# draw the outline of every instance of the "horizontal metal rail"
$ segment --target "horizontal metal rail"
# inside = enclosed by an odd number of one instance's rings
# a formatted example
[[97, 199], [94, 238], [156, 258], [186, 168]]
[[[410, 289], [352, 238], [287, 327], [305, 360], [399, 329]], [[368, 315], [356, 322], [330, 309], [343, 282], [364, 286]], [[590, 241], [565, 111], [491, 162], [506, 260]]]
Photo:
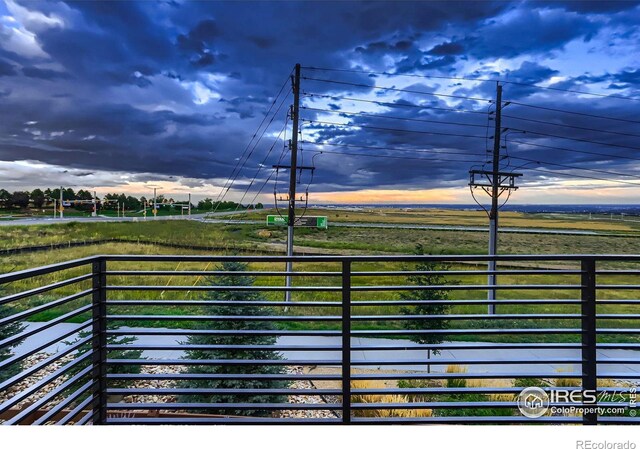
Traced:
[[239, 306], [264, 307], [341, 307], [341, 303], [337, 302], [309, 301], [294, 301], [290, 302], [278, 301], [226, 301], [204, 300], [156, 300], [151, 299], [147, 300], [107, 300], [107, 306], [147, 306], [151, 305], [186, 306], [195, 306], [199, 307], [216, 306], [234, 307]]
[[95, 381], [91, 380], [82, 385], [79, 389], [72, 393], [63, 400], [53, 407], [45, 414], [34, 422], [34, 425], [39, 425], [44, 424], [50, 419], [65, 408], [74, 402], [78, 398], [89, 391], [91, 387], [92, 388]]
[[[19, 355], [15, 355], [0, 362], [0, 371], [13, 364], [17, 363], [34, 354], [80, 331], [84, 330], [91, 325], [91, 321], [87, 321], [76, 328], [62, 334], [54, 340], [44, 342], [36, 346], [32, 349], [24, 352]], [[54, 361], [75, 350], [80, 346], [88, 341], [88, 338], [85, 338], [75, 344], [71, 344], [67, 349], [57, 352], [51, 359]], [[0, 392], [5, 388], [5, 383], [0, 383]], [[42, 365], [43, 367], [47, 365]]]
[[7, 422], [8, 425], [17, 424], [23, 421], [29, 416], [41, 408], [55, 397], [59, 395], [73, 385], [77, 383], [84, 378], [90, 373], [92, 367], [88, 366], [60, 385], [32, 404], [31, 404], [17, 415]]
[[0, 285], [21, 280], [28, 279], [39, 276], [83, 266], [89, 266], [96, 258], [96, 256], [53, 264], [37, 268], [18, 271], [5, 274], [0, 274]]
[[134, 424], [147, 425], [183, 425], [187, 424], [192, 425], [214, 425], [218, 424], [231, 425], [280, 425], [284, 424], [291, 425], [333, 425], [341, 423], [340, 418], [286, 418], [238, 417], [213, 418], [191, 417], [168, 418], [108, 418], [105, 424], [118, 425], [130, 425]]
[[0, 404], [0, 413], [5, 412], [15, 405], [21, 402], [40, 390], [69, 371], [88, 359], [92, 355], [91, 352], [87, 352], [73, 361], [68, 363], [62, 368], [52, 373], [4, 402]]
[[0, 298], [0, 305], [4, 305], [13, 302], [26, 298], [48, 292], [60, 288], [79, 283], [91, 279], [92, 275], [91, 273], [68, 279], [29, 290], [17, 293]]
[[28, 330], [0, 341], [0, 349], [14, 345], [30, 336], [37, 334], [58, 324], [66, 322], [79, 315], [89, 312], [93, 307], [92, 303], [79, 308], [65, 314], [55, 319], [45, 322], [45, 324], [34, 329]]
[[[619, 424], [640, 423], [640, 417], [624, 416], [545, 416], [533, 420], [520, 415], [515, 398], [523, 391], [519, 385], [538, 385], [546, 391], [597, 392], [618, 398], [591, 404], [572, 402], [570, 406], [630, 407], [630, 388], [640, 380], [640, 315], [633, 308], [640, 304], [640, 255], [396, 256], [291, 256], [101, 255], [0, 275], [6, 294], [0, 301], [12, 311], [0, 317], [0, 327], [48, 316], [53, 318], [0, 340], [0, 349], [9, 349], [9, 356], [0, 361], [0, 369], [17, 367], [73, 335], [82, 335], [59, 351], [22, 368], [0, 384], [0, 391], [10, 395], [0, 406], [5, 423], [62, 424], [409, 424]], [[225, 271], [226, 262], [244, 263], [246, 270]], [[11, 353], [14, 347], [29, 338], [29, 350]], [[92, 318], [70, 328], [64, 327], [90, 313]], [[490, 289], [498, 293], [496, 302], [483, 297]], [[433, 270], [421, 271], [419, 263], [432, 263]], [[62, 280], [43, 285], [51, 273]], [[481, 313], [490, 305], [496, 305], [496, 314]], [[498, 269], [486, 270], [488, 261], [497, 261]], [[296, 270], [287, 270], [284, 263], [293, 261]], [[87, 297], [92, 304], [75, 306]], [[283, 285], [286, 277], [294, 278], [291, 285]], [[498, 280], [490, 282], [478, 281], [489, 276]]]
[[27, 318], [42, 312], [68, 303], [72, 301], [80, 299], [92, 293], [93, 289], [88, 289], [62, 298], [30, 309], [4, 318], [0, 319], [0, 327], [20, 320], [24, 320]]
[[[0, 392], [5, 390], [15, 385], [26, 378], [51, 365], [67, 355], [76, 351], [90, 341], [91, 337], [87, 337], [73, 344], [42, 361], [22, 371], [13, 377], [0, 384]], [[47, 346], [52, 342], [46, 342], [48, 344], [40, 346]], [[4, 361], [7, 362], [12, 359], [8, 359]], [[18, 358], [19, 356], [13, 357]]]
[[341, 404], [316, 403], [303, 404], [286, 403], [108, 403], [107, 408], [111, 410], [186, 410], [190, 409], [207, 410], [341, 410]]
[[227, 389], [203, 388], [173, 388], [167, 389], [145, 388], [108, 388], [106, 392], [107, 394], [128, 396], [126, 395], [225, 395], [243, 395], [252, 396], [261, 395], [266, 396], [289, 395], [298, 395], [302, 393], [306, 396], [335, 395], [341, 395], [341, 389], [270, 389], [266, 388], [262, 389], [241, 389], [237, 388]]
[[79, 404], [64, 417], [55, 424], [57, 425], [64, 425], [68, 423], [84, 410], [92, 401], [92, 397], [88, 397], [83, 401]]
[[300, 380], [306, 380], [310, 381], [317, 380], [323, 381], [340, 380], [343, 378], [339, 375], [325, 374], [262, 374], [258, 373], [254, 374], [203, 374], [181, 373], [143, 374], [107, 374], [107, 380], [254, 380], [258, 381], [267, 380], [289, 380], [293, 381]]

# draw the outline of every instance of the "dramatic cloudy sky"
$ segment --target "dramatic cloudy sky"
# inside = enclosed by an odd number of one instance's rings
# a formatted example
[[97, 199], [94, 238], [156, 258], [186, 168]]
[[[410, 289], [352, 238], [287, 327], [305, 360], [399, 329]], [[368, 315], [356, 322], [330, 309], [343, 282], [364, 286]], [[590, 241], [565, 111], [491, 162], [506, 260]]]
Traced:
[[312, 202], [472, 202], [467, 184], [469, 168], [482, 168], [492, 144], [495, 83], [468, 79], [504, 80], [504, 125], [507, 129], [502, 167], [524, 173], [512, 201], [524, 203], [636, 203], [640, 189], [640, 55], [640, 5], [633, 1], [503, 2], [187, 2], [25, 2], [0, 0], [0, 187], [8, 190], [59, 185], [147, 195], [154, 185], [178, 199], [189, 190], [197, 197], [218, 195], [232, 173], [237, 176], [226, 198], [271, 201], [274, 188], [284, 192], [286, 173], [273, 174], [270, 166], [289, 157], [282, 140], [292, 133], [285, 116], [292, 99], [288, 78], [295, 63], [302, 63], [302, 163], [316, 166], [313, 178], [304, 170], [299, 189], [309, 188]]

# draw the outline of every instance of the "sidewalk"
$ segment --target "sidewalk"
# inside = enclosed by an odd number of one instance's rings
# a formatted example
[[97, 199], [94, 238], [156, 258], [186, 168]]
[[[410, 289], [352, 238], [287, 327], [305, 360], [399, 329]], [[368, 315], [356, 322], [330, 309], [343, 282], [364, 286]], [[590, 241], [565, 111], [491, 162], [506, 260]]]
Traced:
[[[496, 350], [476, 349], [443, 349], [439, 355], [431, 354], [431, 361], [444, 360], [459, 361], [466, 366], [469, 373], [509, 373], [516, 377], [520, 374], [531, 372], [540, 372], [542, 376], [552, 376], [557, 372], [580, 373], [580, 366], [575, 364], [552, 363], [546, 364], [509, 364], [514, 360], [580, 359], [580, 351], [576, 349], [500, 349], [503, 344], [494, 343]], [[424, 360], [425, 364], [395, 365], [366, 365], [368, 369], [427, 371], [427, 350], [375, 350], [353, 349], [351, 353], [352, 363], [355, 367], [359, 361], [397, 361], [419, 361]], [[27, 339], [14, 350], [18, 355], [36, 347], [39, 341], [46, 339], [51, 340], [78, 325], [65, 323], [46, 330]], [[336, 360], [336, 365], [340, 365], [341, 351], [281, 351], [284, 358], [292, 360]], [[340, 345], [341, 337], [279, 337], [276, 345], [304, 345], [315, 346]], [[353, 348], [372, 346], [390, 345], [417, 346], [413, 341], [370, 338], [352, 338], [351, 343]], [[139, 336], [136, 344], [143, 345], [159, 344], [164, 345], [176, 345], [185, 342], [186, 336]], [[599, 374], [615, 373], [626, 374], [640, 374], [640, 364], [599, 364], [598, 369]], [[638, 358], [640, 351], [613, 349], [599, 349], [597, 353], [598, 360], [607, 359]], [[144, 351], [143, 356], [148, 358], [171, 359], [178, 359], [184, 356], [184, 351], [177, 348], [173, 350], [153, 351]], [[480, 364], [466, 365], [463, 360], [505, 361], [498, 364]], [[61, 342], [44, 349], [51, 354], [67, 347]], [[431, 372], [444, 372], [447, 365], [431, 365]], [[487, 343], [464, 342], [468, 345], [486, 345]], [[40, 323], [26, 323], [29, 328], [41, 325]], [[444, 342], [443, 347], [460, 343]], [[75, 337], [71, 336], [65, 340], [72, 341]], [[129, 329], [123, 326], [121, 330]]]

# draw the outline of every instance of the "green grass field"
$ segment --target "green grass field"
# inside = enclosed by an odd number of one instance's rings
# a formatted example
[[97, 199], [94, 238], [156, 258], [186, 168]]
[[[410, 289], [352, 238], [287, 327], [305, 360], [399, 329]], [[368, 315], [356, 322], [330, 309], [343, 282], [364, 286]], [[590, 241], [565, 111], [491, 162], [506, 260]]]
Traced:
[[[224, 247], [231, 251], [235, 248], [282, 250], [286, 239], [286, 229], [278, 227], [267, 227], [263, 222], [252, 225], [228, 225], [190, 221], [149, 221], [142, 222], [102, 223], [69, 222], [64, 224], [23, 226], [5, 226], [0, 229], [0, 248], [11, 248], [77, 241], [116, 238], [136, 242], [140, 240], [213, 247]], [[326, 230], [303, 228], [296, 229], [296, 246], [309, 249], [320, 248], [329, 252], [368, 253], [410, 253], [418, 242], [429, 252], [435, 254], [485, 254], [489, 235], [485, 232], [330, 227]], [[640, 249], [640, 238], [633, 233], [627, 233], [615, 236], [590, 236], [522, 234], [504, 233], [500, 235], [500, 253], [505, 254], [530, 254], [603, 253], [626, 254], [638, 253]]]
[[[179, 250], [159, 246], [132, 244], [109, 244], [6, 256], [0, 262], [0, 272], [8, 272], [98, 254], [211, 254], [203, 251]], [[110, 314], [146, 314], [179, 315], [204, 313], [203, 308], [196, 306], [152, 306], [153, 300], [192, 300], [203, 299], [203, 294], [198, 292], [175, 292], [167, 290], [150, 292], [136, 291], [109, 291], [109, 299], [126, 299], [149, 300], [149, 307], [110, 307]], [[204, 285], [207, 281], [199, 276], [110, 276], [110, 285], [178, 285], [185, 286]], [[212, 270], [216, 268], [213, 264], [163, 262], [145, 263], [109, 262], [110, 270]], [[499, 294], [499, 299], [570, 299], [579, 297], [579, 291], [530, 289], [505, 291]], [[579, 276], [550, 274], [530, 276], [505, 275], [500, 277], [500, 284], [579, 284]], [[88, 272], [88, 268], [78, 268], [9, 284], [5, 289], [6, 294], [26, 290]], [[502, 320], [491, 322], [491, 327], [514, 328], [541, 327], [564, 327], [577, 328], [580, 324], [578, 320]], [[486, 306], [455, 305], [456, 300], [486, 298], [486, 290], [457, 290], [450, 293], [453, 314], [485, 314]], [[498, 307], [498, 313], [579, 313], [578, 306], [549, 304], [542, 306], [504, 305]], [[90, 287], [89, 281], [66, 287], [19, 302], [18, 310], [25, 310]], [[526, 336], [507, 336], [484, 338], [477, 336], [458, 336], [452, 339], [507, 341], [532, 341], [545, 342], [578, 341], [572, 336], [542, 335], [534, 337]], [[353, 277], [353, 285], [406, 285], [406, 279], [402, 276]], [[32, 321], [49, 320], [89, 302], [89, 298], [83, 298], [30, 317]], [[292, 299], [300, 301], [340, 301], [339, 292], [295, 292]], [[340, 277], [309, 277], [296, 278], [295, 285], [340, 286]], [[359, 315], [393, 315], [401, 313], [399, 307], [382, 305], [375, 307], [357, 307], [354, 312]], [[325, 322], [303, 323], [296, 320], [280, 324], [286, 329], [337, 329], [337, 323]], [[355, 263], [353, 271], [374, 270], [390, 271], [410, 268], [398, 263]], [[327, 307], [289, 308], [289, 315], [335, 315], [339, 309]], [[391, 300], [400, 298], [396, 292], [379, 293], [359, 292], [353, 294], [353, 300]], [[307, 263], [295, 265], [297, 271], [337, 271], [340, 267], [334, 263]], [[354, 322], [353, 329], [402, 328], [402, 321], [384, 322]], [[487, 282], [483, 275], [449, 275], [451, 280], [462, 285], [481, 285]], [[164, 321], [124, 322], [119, 324], [170, 327], [189, 327], [189, 321]], [[600, 305], [598, 313], [635, 313], [635, 305]], [[451, 321], [451, 328], [481, 328], [489, 326], [485, 320]], [[635, 290], [600, 293], [599, 299], [624, 299], [637, 297]], [[599, 322], [601, 327], [637, 327], [637, 322], [630, 320], [617, 320], [610, 322]], [[257, 277], [256, 285], [274, 286], [283, 284], [283, 277]], [[251, 270], [279, 270], [284, 268], [263, 262], [250, 265]], [[472, 270], [485, 267], [457, 264], [449, 267], [454, 270]], [[610, 336], [602, 341], [635, 341], [637, 339], [623, 336]], [[270, 300], [282, 300], [283, 292], [269, 292], [264, 295]], [[628, 279], [612, 276], [606, 281], [612, 283], [627, 283]], [[72, 321], [83, 322], [89, 316], [78, 316]], [[216, 230], [221, 236], [232, 230]], [[277, 307], [274, 313], [283, 314], [283, 308]], [[205, 225], [209, 230], [217, 228]], [[616, 242], [624, 239], [612, 238]], [[469, 233], [457, 233], [463, 236]]]

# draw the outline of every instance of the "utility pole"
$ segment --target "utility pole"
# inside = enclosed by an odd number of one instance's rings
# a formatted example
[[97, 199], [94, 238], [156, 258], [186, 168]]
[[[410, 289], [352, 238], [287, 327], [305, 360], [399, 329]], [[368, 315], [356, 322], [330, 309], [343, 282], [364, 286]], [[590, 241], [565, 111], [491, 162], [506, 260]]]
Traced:
[[189, 193], [188, 196], [188, 216], [191, 216], [191, 193]]
[[97, 217], [97, 196], [95, 191], [94, 190], [93, 201], [93, 210], [92, 215], [93, 217]]
[[[494, 142], [492, 168], [492, 179], [491, 208], [489, 216], [490, 224], [489, 249], [489, 256], [495, 256], [497, 253], [498, 229], [498, 201], [500, 178], [499, 172], [500, 154], [501, 130], [502, 92], [502, 87], [498, 82], [497, 87], [495, 109], [495, 121]], [[494, 274], [489, 274], [488, 281], [489, 285], [495, 285], [497, 279], [495, 273], [497, 265], [495, 259], [489, 261], [488, 268], [490, 272], [494, 272]], [[494, 287], [488, 290], [488, 301], [496, 301], [496, 291]], [[495, 304], [488, 304], [488, 313], [491, 315], [495, 314]]]
[[[288, 219], [287, 246], [287, 256], [293, 256], [294, 233], [295, 217], [295, 201], [297, 178], [296, 180], [297, 170], [298, 136], [299, 132], [299, 112], [300, 90], [300, 72], [301, 68], [300, 64], [296, 64], [294, 72], [293, 83], [293, 104], [291, 113], [292, 117], [292, 134], [290, 142], [290, 149], [291, 153], [290, 166]], [[293, 263], [289, 260], [286, 265], [286, 272], [293, 272]], [[288, 275], [286, 278], [286, 287], [291, 287], [292, 278]], [[291, 292], [286, 290], [285, 297], [286, 302], [291, 301]]]
[[157, 218], [157, 207], [156, 198], [157, 188], [154, 187], [154, 193], [153, 206], [153, 210], [152, 212], [154, 216], [154, 219]]
[[64, 218], [63, 212], [64, 208], [63, 203], [63, 188], [61, 185], [60, 190], [60, 199], [59, 208], [60, 206], [59, 212], [59, 216], [60, 218]]
[[[470, 182], [471, 192], [475, 198], [474, 189], [479, 187], [491, 197], [491, 208], [487, 211], [490, 222], [490, 229], [488, 254], [492, 257], [497, 256], [499, 196], [506, 191], [516, 190], [515, 179], [523, 174], [504, 171], [500, 172], [500, 150], [502, 126], [501, 122], [502, 102], [502, 87], [498, 82], [496, 90], [494, 144], [492, 155], [492, 170], [470, 170]], [[497, 265], [495, 259], [491, 259], [488, 263], [488, 309], [488, 314], [492, 315], [496, 313], [496, 307], [494, 302], [496, 298], [496, 291], [495, 287], [497, 279], [496, 272]]]

